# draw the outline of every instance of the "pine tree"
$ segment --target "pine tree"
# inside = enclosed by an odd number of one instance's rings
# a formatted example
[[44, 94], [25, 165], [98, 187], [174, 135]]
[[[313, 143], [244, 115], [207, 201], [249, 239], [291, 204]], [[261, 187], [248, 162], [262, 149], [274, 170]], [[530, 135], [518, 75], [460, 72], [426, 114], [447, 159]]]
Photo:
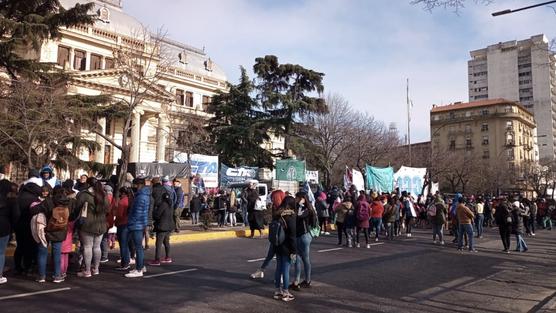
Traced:
[[[327, 112], [327, 107], [325, 101], [320, 95], [323, 91], [324, 87], [322, 82], [324, 74], [293, 64], [280, 64], [277, 57], [272, 55], [267, 56], [255, 59], [254, 72], [257, 76], [258, 83], [256, 87], [262, 107], [271, 114], [272, 118], [278, 127], [274, 131], [285, 136], [285, 151], [287, 152], [290, 147], [288, 136], [295, 136], [295, 125], [302, 123], [302, 119], [310, 119], [313, 114]], [[318, 93], [313, 97], [311, 93]]]
[[250, 96], [254, 89], [253, 84], [242, 66], [240, 80], [237, 85], [229, 84], [229, 92], [219, 94], [213, 98], [208, 111], [215, 116], [209, 120], [207, 128], [210, 134], [210, 140], [215, 150], [220, 156], [222, 162], [232, 166], [248, 165], [269, 168], [273, 167], [272, 152], [265, 150], [261, 145], [266, 141], [270, 140], [269, 133], [272, 125], [268, 115], [261, 111], [257, 110], [258, 106], [257, 101]]
[[23, 77], [35, 77], [40, 73], [47, 71], [51, 66], [43, 63], [39, 63], [37, 59], [29, 56], [28, 52], [38, 52], [42, 43], [49, 39], [59, 38], [61, 28], [94, 23], [94, 16], [87, 14], [93, 7], [93, 3], [83, 4], [77, 4], [72, 8], [65, 10], [58, 0], [2, 0], [0, 4], [0, 68], [6, 71], [13, 80]]

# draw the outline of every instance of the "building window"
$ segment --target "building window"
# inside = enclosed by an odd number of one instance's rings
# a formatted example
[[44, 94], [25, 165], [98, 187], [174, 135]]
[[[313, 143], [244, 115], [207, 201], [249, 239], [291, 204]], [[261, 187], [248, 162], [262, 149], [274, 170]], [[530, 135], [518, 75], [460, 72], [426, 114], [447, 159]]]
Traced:
[[483, 123], [481, 127], [481, 131], [488, 131], [489, 127], [488, 129], [488, 123]]
[[506, 124], [506, 129], [508, 130], [512, 130], [513, 126], [513, 122], [511, 121], [507, 121]]
[[518, 74], [518, 77], [531, 76], [531, 72], [529, 71], [527, 72], [523, 72]]
[[484, 116], [488, 115], [489, 114], [489, 110], [488, 109], [484, 109], [481, 111], [481, 115]]
[[186, 145], [187, 141], [187, 132], [182, 130], [178, 131], [177, 141], [177, 145], [180, 147], [182, 147]]
[[489, 154], [489, 150], [484, 150], [483, 153], [482, 158], [485, 159], [489, 159], [490, 155]]
[[188, 91], [188, 92], [184, 93], [186, 94], [185, 99], [185, 104], [190, 107], [193, 107], [194, 103], [193, 98], [193, 93]]
[[211, 98], [209, 96], [203, 95], [202, 98], [202, 105], [203, 111], [208, 111], [208, 107], [211, 101]]
[[455, 150], [456, 144], [455, 140], [450, 140], [449, 149], [451, 150]]
[[57, 62], [57, 66], [58, 65], [64, 68], [67, 61], [69, 66], [70, 56], [70, 48], [62, 46], [58, 46]]
[[471, 133], [471, 125], [467, 124], [466, 126], [465, 124], [465, 133]]
[[178, 105], [182, 105], [182, 107], [185, 103], [185, 96], [184, 91], [180, 89], [176, 89], [176, 101]]
[[101, 64], [102, 57], [100, 55], [92, 54], [91, 53], [90, 66], [90, 70], [98, 70], [102, 69], [102, 65]]
[[514, 136], [512, 134], [508, 134], [506, 138], [506, 145], [512, 146], [515, 145]]
[[105, 69], [111, 69], [115, 67], [115, 64], [114, 59], [110, 58], [105, 58]]
[[465, 146], [466, 144], [466, 149], [471, 149], [472, 147], [472, 142], [470, 138], [466, 138], [466, 142]]
[[466, 117], [470, 117], [471, 116], [471, 112], [470, 111], [466, 111], [465, 114]]
[[512, 160], [512, 162], [515, 158], [514, 154], [514, 150], [513, 149], [509, 149], [507, 152], [508, 160]]
[[489, 137], [487, 136], [483, 136], [482, 143], [484, 145], [488, 145], [489, 143]]
[[75, 50], [74, 55], [74, 69], [77, 70], [85, 70], [86, 68], [86, 52], [84, 51], [79, 50]]
[[450, 112], [449, 114], [449, 118], [451, 119], [455, 119], [455, 113], [454, 112]]

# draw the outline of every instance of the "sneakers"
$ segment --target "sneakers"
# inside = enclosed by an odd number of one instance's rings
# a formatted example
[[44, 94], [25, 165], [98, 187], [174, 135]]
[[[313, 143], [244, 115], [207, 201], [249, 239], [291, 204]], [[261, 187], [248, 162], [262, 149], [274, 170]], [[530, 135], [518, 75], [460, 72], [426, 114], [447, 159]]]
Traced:
[[444, 241], [440, 241], [440, 245], [445, 245], [445, 242]]
[[283, 293], [281, 289], [278, 289], [278, 290], [274, 292], [273, 297], [276, 300], [281, 300], [283, 297]]
[[101, 258], [100, 263], [105, 263], [109, 262], [109, 259], [107, 258]]
[[130, 278], [134, 278], [143, 277], [143, 271], [133, 270], [126, 274], [125, 273], [125, 277]]
[[249, 276], [253, 279], [260, 279], [264, 278], [264, 272], [260, 269], [258, 269], [258, 270]]
[[53, 283], [60, 283], [64, 281], [65, 280], [64, 277], [60, 276], [56, 277], [58, 276], [54, 276], [53, 279]]
[[130, 266], [128, 264], [127, 266], [123, 266], [119, 267], [116, 268], [117, 271], [128, 271], [130, 270]]
[[136, 259], [132, 258], [131, 257], [129, 265], [130, 264], [131, 265], [135, 265], [135, 260]]
[[325, 235], [330, 235], [330, 232], [325, 231], [324, 234]]
[[473, 250], [469, 250], [469, 252], [474, 252], [475, 253], [479, 251], [475, 249], [471, 249]]
[[379, 240], [378, 236], [376, 239], [375, 237], [375, 242], [378, 242]]
[[439, 243], [438, 242], [437, 240], [433, 240], [433, 244], [435, 245]]
[[146, 266], [143, 266], [142, 271], [142, 273], [146, 273], [147, 271], [147, 270]]
[[289, 287], [289, 289], [296, 291], [300, 291], [301, 289], [299, 285], [294, 283], [292, 283]]
[[4, 284], [7, 283], [7, 278], [5, 277], [0, 277], [0, 284]]
[[168, 264], [169, 263], [173, 263], [173, 260], [170, 258], [168, 257], [166, 257], [162, 259], [161, 258], [160, 263]]
[[40, 283], [44, 283], [46, 282], [46, 278], [43, 276], [39, 276], [36, 280], [36, 282]]
[[78, 278], [79, 277], [86, 278], [90, 278], [92, 276], [91, 273], [92, 272], [83, 271], [81, 271], [77, 273]]
[[311, 288], [311, 282], [310, 282], [305, 281], [301, 282], [299, 286], [302, 288]]
[[148, 265], [151, 266], [160, 266], [161, 264], [162, 263], [158, 260], [153, 260], [149, 262]]
[[360, 243], [357, 243], [356, 246], [358, 248], [360, 248]]
[[371, 245], [370, 244], [366, 244], [366, 248], [369, 249], [371, 248]]
[[294, 300], [296, 298], [287, 290], [285, 291], [283, 291], [282, 296], [282, 301], [287, 302]]
[[96, 269], [92, 269], [92, 273], [90, 274], [95, 275], [99, 275], [100, 273], [98, 268]]

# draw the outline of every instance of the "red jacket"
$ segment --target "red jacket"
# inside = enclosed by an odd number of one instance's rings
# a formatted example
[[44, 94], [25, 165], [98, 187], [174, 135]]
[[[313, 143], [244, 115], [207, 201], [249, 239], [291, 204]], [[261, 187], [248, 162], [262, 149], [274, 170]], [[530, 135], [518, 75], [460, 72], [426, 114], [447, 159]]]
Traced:
[[128, 196], [124, 195], [125, 196], [122, 196], [118, 202], [118, 204], [114, 213], [116, 219], [115, 220], [115, 225], [118, 226], [122, 226], [127, 225], [128, 221], [128, 217], [129, 201]]
[[381, 218], [383, 217], [384, 209], [382, 202], [378, 201], [373, 201], [371, 205], [372, 212], [371, 213], [371, 218]]

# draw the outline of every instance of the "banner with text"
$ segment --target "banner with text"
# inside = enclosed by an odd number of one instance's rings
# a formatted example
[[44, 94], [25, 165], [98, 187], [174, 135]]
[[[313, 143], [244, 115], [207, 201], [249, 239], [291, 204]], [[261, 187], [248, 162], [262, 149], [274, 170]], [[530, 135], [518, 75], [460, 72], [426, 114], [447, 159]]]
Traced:
[[276, 160], [276, 180], [293, 181], [305, 181], [305, 173], [306, 169], [305, 165], [305, 161], [294, 160], [290, 159], [284, 160]]
[[235, 168], [229, 167], [224, 164], [220, 164], [220, 187], [227, 187], [232, 184], [237, 183], [244, 183], [248, 180], [254, 179], [258, 179], [258, 167], [251, 167], [243, 166]]
[[190, 157], [191, 171], [193, 175], [199, 174], [204, 182], [204, 187], [209, 188], [218, 188], [218, 164], [219, 166], [218, 156], [212, 156], [196, 154], [191, 154]]
[[318, 184], [319, 182], [319, 172], [317, 171], [306, 171], [306, 178], [305, 180], [315, 184]]

